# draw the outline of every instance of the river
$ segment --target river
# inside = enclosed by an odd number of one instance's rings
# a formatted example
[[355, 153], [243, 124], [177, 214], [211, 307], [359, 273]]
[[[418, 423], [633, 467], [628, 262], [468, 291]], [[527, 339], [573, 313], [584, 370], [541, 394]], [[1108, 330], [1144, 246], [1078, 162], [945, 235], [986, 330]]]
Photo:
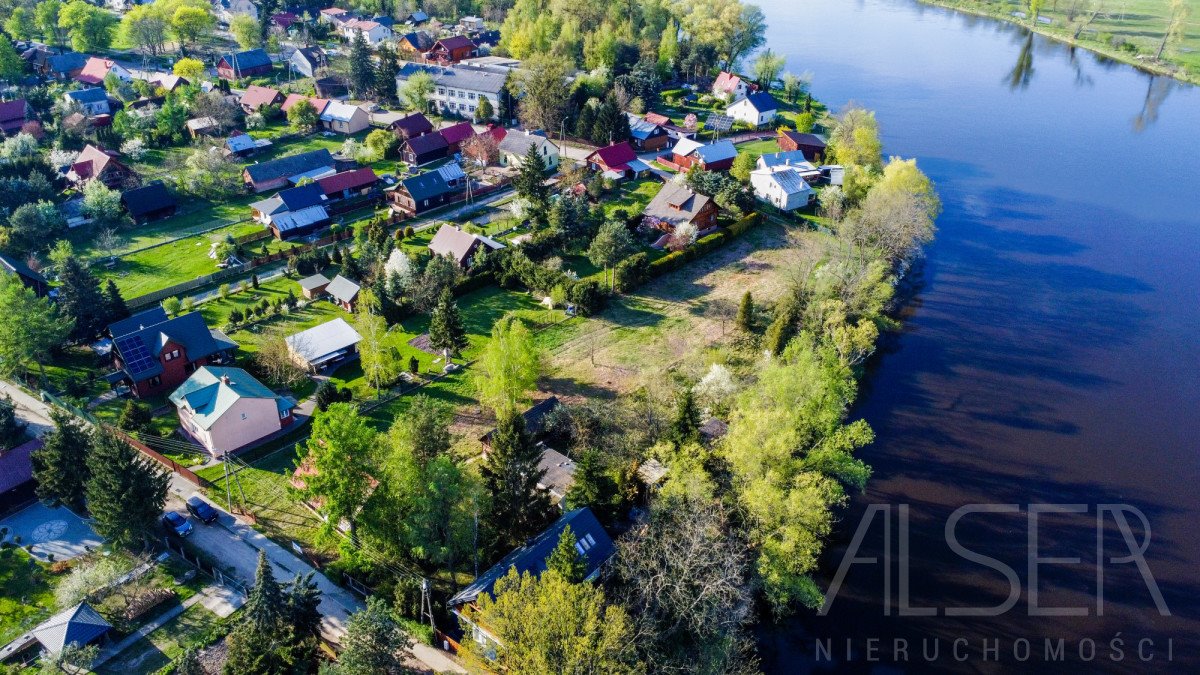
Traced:
[[[878, 439], [861, 453], [875, 472], [865, 494], [854, 498], [822, 563], [821, 587], [829, 587], [870, 504], [885, 504], [852, 554], [864, 559], [889, 554], [888, 576], [882, 563], [851, 565], [825, 617], [809, 611], [759, 627], [759, 646], [766, 671], [924, 672], [1200, 670], [1200, 385], [1200, 308], [1200, 90], [1114, 64], [1003, 23], [900, 0], [760, 0], [769, 24], [768, 45], [787, 57], [790, 72], [811, 72], [813, 93], [836, 110], [852, 100], [878, 112], [886, 153], [914, 157], [936, 183], [945, 207], [900, 334], [889, 339], [867, 377], [853, 415], [869, 421]], [[1012, 586], [1002, 570], [966, 560], [952, 550], [944, 532], [951, 513], [967, 504], [1007, 504], [1019, 512], [966, 514], [955, 527], [957, 543], [1012, 567], [1018, 593], [1014, 606], [993, 616], [947, 616], [946, 608], [991, 607], [1006, 601]], [[1117, 518], [1100, 504], [1126, 504], [1140, 511], [1151, 526], [1143, 566], [1119, 560], [1130, 552]], [[908, 539], [908, 608], [934, 608], [936, 616], [898, 616], [902, 600], [901, 539]], [[1030, 514], [1029, 504], [1073, 504], [1086, 512]], [[1123, 511], [1136, 547], [1147, 535], [1135, 512]], [[1030, 576], [1029, 558], [1077, 558], [1079, 562], [1035, 563], [1036, 585]], [[1038, 615], [1055, 608], [1081, 608], [1082, 616]], [[900, 505], [908, 505], [909, 533], [903, 538]], [[921, 652], [936, 641], [941, 651], [931, 662]], [[1037, 518], [1036, 549], [1030, 546], [1030, 518]], [[908, 660], [894, 648], [906, 639]]]

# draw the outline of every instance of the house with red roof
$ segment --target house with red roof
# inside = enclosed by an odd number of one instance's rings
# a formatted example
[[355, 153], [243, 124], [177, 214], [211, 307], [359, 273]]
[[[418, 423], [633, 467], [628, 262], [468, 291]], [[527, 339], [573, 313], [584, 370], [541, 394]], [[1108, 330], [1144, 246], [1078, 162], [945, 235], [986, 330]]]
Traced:
[[282, 93], [272, 88], [255, 85], [251, 85], [244, 92], [238, 103], [247, 114], [257, 112], [266, 107], [282, 105], [286, 99]]
[[114, 188], [133, 182], [137, 183], [137, 176], [134, 171], [116, 159], [118, 153], [104, 150], [89, 143], [79, 154], [71, 165], [66, 175], [68, 180], [80, 187], [93, 180], [99, 180], [109, 187]]
[[639, 160], [633, 148], [628, 142], [623, 141], [597, 150], [586, 157], [585, 162], [590, 169], [603, 173], [607, 177], [615, 179], [622, 179], [641, 175], [649, 171], [649, 166]]
[[296, 103], [302, 100], [307, 100], [316, 110], [318, 117], [322, 114], [330, 102], [330, 99], [319, 98], [294, 93], [287, 95], [280, 109], [286, 114]]
[[316, 180], [328, 201], [367, 195], [375, 185], [378, 179], [372, 168], [367, 167], [339, 173]]
[[427, 134], [432, 133], [434, 129], [432, 124], [424, 114], [417, 112], [397, 120], [392, 123], [389, 128], [402, 140], [406, 140]]
[[478, 47], [471, 39], [465, 36], [455, 36], [437, 40], [431, 48], [423, 55], [427, 61], [445, 64], [452, 64], [477, 55]]
[[11, 135], [19, 132], [23, 126], [33, 114], [32, 108], [24, 98], [10, 101], [0, 102], [0, 131], [7, 135]]
[[461, 122], [441, 129], [439, 133], [445, 138], [448, 146], [448, 153], [453, 154], [459, 152], [461, 143], [476, 135], [475, 130], [469, 122]]
[[300, 20], [300, 17], [294, 13], [285, 11], [273, 14], [271, 18], [271, 22], [285, 31], [289, 29], [292, 25]]
[[129, 70], [112, 60], [95, 57], [89, 57], [82, 70], [75, 76], [76, 80], [82, 83], [95, 86], [102, 85], [106, 77], [110, 74], [125, 82], [129, 82], [134, 78]]
[[730, 102], [735, 102], [745, 97], [752, 91], [757, 90], [756, 86], [729, 72], [721, 71], [712, 86], [712, 94], [717, 97]]

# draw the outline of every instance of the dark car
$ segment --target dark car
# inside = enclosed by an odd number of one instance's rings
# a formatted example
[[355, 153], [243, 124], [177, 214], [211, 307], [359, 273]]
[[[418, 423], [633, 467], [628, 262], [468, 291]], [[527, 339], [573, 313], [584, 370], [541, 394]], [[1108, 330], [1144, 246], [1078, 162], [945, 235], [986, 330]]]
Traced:
[[162, 518], [163, 525], [172, 533], [180, 537], [186, 537], [192, 533], [192, 525], [185, 516], [173, 511], [169, 511], [164, 514]]
[[189, 513], [204, 524], [211, 524], [216, 521], [218, 517], [218, 513], [212, 506], [197, 495], [191, 495], [186, 502], [186, 508]]

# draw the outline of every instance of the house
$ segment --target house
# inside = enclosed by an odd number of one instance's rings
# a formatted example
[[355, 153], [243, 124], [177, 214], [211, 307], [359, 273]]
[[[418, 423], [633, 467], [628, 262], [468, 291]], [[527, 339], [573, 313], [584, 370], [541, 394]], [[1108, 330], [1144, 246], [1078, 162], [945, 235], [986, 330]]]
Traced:
[[475, 35], [473, 39], [481, 51], [489, 51], [493, 50], [499, 45], [501, 38], [501, 32], [498, 30], [484, 30]]
[[628, 142], [622, 141], [603, 148], [599, 148], [585, 158], [585, 162], [591, 170], [601, 172], [607, 177], [615, 179], [622, 179], [644, 174], [649, 171], [649, 166], [638, 159], [633, 148]]
[[352, 356], [357, 352], [357, 344], [363, 339], [344, 319], [340, 317], [285, 338], [291, 356], [299, 365], [314, 372], [339, 363]]
[[169, 396], [170, 402], [175, 405], [181, 428], [185, 436], [204, 447], [212, 456], [217, 457], [245, 448], [293, 424], [295, 403], [286, 398], [278, 395], [240, 368], [203, 366], [199, 368]]
[[667, 134], [670, 141], [677, 141], [683, 138], [687, 138], [694, 139], [698, 133], [696, 131], [697, 121], [695, 113], [689, 113], [685, 118], [685, 126], [680, 126], [673, 123], [669, 117], [658, 113], [648, 112], [643, 117], [644, 121], [661, 127]]
[[66, 101], [78, 103], [86, 116], [91, 117], [102, 115], [111, 115], [112, 111], [107, 92], [100, 87], [65, 92], [63, 96]]
[[68, 52], [61, 54], [56, 54], [45, 48], [34, 48], [22, 53], [22, 58], [30, 62], [34, 72], [49, 79], [64, 80], [73, 78], [81, 72], [86, 65], [88, 57], [76, 52]]
[[188, 80], [180, 76], [168, 73], [151, 73], [145, 80], [166, 92], [173, 92], [181, 86], [185, 86], [189, 84]]
[[473, 117], [481, 100], [487, 99], [493, 111], [492, 119], [497, 119], [502, 108], [501, 99], [507, 100], [508, 93], [506, 89], [508, 71], [501, 69], [459, 65], [453, 66], [421, 64], [406, 62], [401, 64], [397, 74], [397, 89], [400, 93], [408, 79], [419, 72], [425, 72], [434, 79], [435, 88], [429, 100], [439, 113], [449, 112], [465, 117]]
[[272, 73], [273, 65], [270, 58], [266, 51], [262, 49], [253, 49], [240, 52], [222, 55], [217, 64], [217, 72], [220, 79], [232, 80]]
[[449, 145], [444, 136], [438, 133], [431, 133], [407, 139], [401, 146], [400, 153], [405, 162], [413, 166], [420, 166], [447, 157], [449, 153]]
[[796, 168], [784, 164], [767, 168], [761, 168], [750, 172], [750, 183], [756, 197], [784, 211], [790, 211], [807, 206], [815, 197], [815, 193]]
[[104, 150], [89, 143], [79, 154], [71, 165], [66, 175], [69, 181], [79, 186], [98, 179], [111, 188], [115, 188], [125, 184], [136, 183], [137, 177], [133, 171], [116, 159], [117, 153]]
[[464, 32], [471, 33], [481, 31], [485, 29], [485, 23], [483, 18], [471, 16], [460, 18], [459, 25]]
[[330, 297], [331, 301], [338, 305], [344, 310], [348, 312], [354, 312], [357, 297], [361, 289], [359, 284], [339, 274], [329, 283], [325, 289], [325, 293]]
[[238, 15], [247, 15], [253, 18], [257, 21], [259, 18], [258, 9], [252, 0], [216, 0], [215, 5], [216, 14], [219, 20], [228, 26]]
[[393, 210], [408, 216], [417, 215], [454, 201], [465, 192], [467, 178], [461, 167], [455, 163], [449, 163], [437, 169], [404, 179], [399, 184], [388, 190], [385, 194]]
[[424, 114], [418, 112], [406, 116], [393, 122], [389, 127], [401, 140], [406, 140], [431, 133], [434, 131], [432, 124]]
[[113, 354], [114, 364], [118, 371], [108, 377], [110, 384], [129, 384], [135, 396], [145, 397], [173, 390], [201, 366], [223, 363], [237, 348], [237, 344], [218, 330], [208, 328], [201, 313], [191, 312], [168, 319], [164, 310], [159, 306], [113, 324], [108, 328], [114, 344]]
[[330, 280], [322, 274], [315, 274], [299, 281], [302, 296], [308, 300], [314, 300], [324, 295], [326, 287], [330, 284]]
[[427, 247], [434, 255], [447, 256], [464, 269], [469, 268], [481, 246], [489, 251], [502, 249], [506, 246], [485, 236], [466, 232], [454, 225], [443, 224]]
[[81, 647], [104, 643], [112, 626], [94, 609], [85, 601], [58, 613], [0, 649], [0, 662], [23, 663], [33, 663], [41, 653], [52, 654], [59, 654], [68, 646], [73, 645]]
[[331, 7], [320, 10], [319, 15], [319, 20], [323, 22], [335, 25], [339, 25], [354, 18], [352, 14], [345, 9], [336, 7]]
[[685, 170], [695, 167], [710, 171], [724, 171], [732, 167], [733, 162], [737, 155], [737, 151], [733, 143], [727, 139], [708, 144], [702, 144], [697, 141], [689, 139], [680, 139], [673, 148], [671, 162]]
[[423, 55], [426, 61], [444, 64], [452, 64], [476, 55], [479, 47], [468, 37], [459, 35], [440, 39]]
[[247, 166], [243, 174], [243, 179], [256, 192], [285, 187], [291, 182], [296, 182], [306, 176], [314, 179], [335, 173], [335, 161], [327, 149], [322, 148]]
[[698, 231], [704, 231], [715, 226], [719, 209], [711, 198], [695, 192], [684, 183], [678, 182], [667, 182], [659, 191], [642, 212], [643, 224], [666, 232], [672, 232], [679, 224], [690, 223], [696, 225]]
[[475, 136], [476, 132], [469, 122], [461, 122], [442, 129], [438, 132], [446, 141], [448, 146], [448, 154], [454, 154], [460, 152], [462, 142]]
[[[555, 396], [551, 396], [533, 405], [522, 414], [526, 432], [532, 439], [537, 440], [544, 430], [545, 417], [560, 405], [559, 399]], [[494, 429], [479, 438], [485, 454], [490, 451], [492, 438], [494, 433]]]
[[246, 114], [258, 112], [265, 107], [272, 106], [281, 106], [285, 99], [284, 95], [273, 88], [254, 85], [250, 85], [244, 92], [238, 103]]
[[500, 166], [519, 168], [523, 163], [530, 149], [535, 148], [537, 152], [542, 158], [548, 171], [557, 169], [560, 159], [560, 152], [558, 147], [543, 135], [514, 130], [510, 133], [506, 133], [498, 145]]
[[844, 182], [844, 167], [840, 165], [822, 165], [818, 168], [824, 181], [831, 185], [841, 186]]
[[326, 129], [345, 134], [357, 133], [370, 127], [370, 116], [365, 110], [357, 106], [337, 101], [330, 101], [320, 114], [321, 123]]
[[301, 21], [300, 16], [292, 12], [285, 11], [272, 14], [270, 20], [271, 24], [277, 27], [286, 33], [295, 24]]
[[308, 184], [283, 190], [272, 197], [251, 204], [253, 219], [270, 228], [276, 239], [281, 240], [287, 238], [307, 235], [329, 224], [330, 217], [324, 206], [325, 196], [319, 185], [314, 182]]
[[73, 78], [82, 83], [95, 86], [102, 85], [109, 74], [113, 75], [124, 82], [132, 82], [133, 76], [129, 70], [112, 60], [95, 57], [89, 57], [81, 71]]
[[755, 128], [760, 128], [770, 124], [775, 119], [779, 107], [777, 102], [768, 92], [754, 92], [726, 107], [725, 114], [734, 119], [745, 123]]
[[714, 96], [723, 100], [733, 102], [745, 97], [756, 87], [742, 79], [738, 76], [722, 70], [713, 83], [711, 91]]
[[370, 194], [379, 179], [371, 167], [366, 167], [344, 172], [322, 178], [316, 181], [327, 200], [340, 200]]
[[420, 25], [429, 22], [431, 17], [425, 12], [420, 10], [416, 10], [409, 14], [404, 23], [412, 25]]
[[280, 109], [286, 113], [300, 101], [308, 101], [315, 109], [319, 118], [331, 101], [324, 98], [319, 98], [293, 93], [287, 95]]
[[477, 624], [474, 615], [474, 605], [481, 594], [492, 595], [496, 582], [514, 569], [519, 576], [528, 573], [539, 577], [547, 568], [547, 561], [561, 538], [564, 530], [569, 526], [577, 541], [576, 550], [585, 560], [584, 578], [587, 582], [598, 578], [602, 567], [616, 552], [612, 540], [589, 508], [585, 507], [566, 513], [549, 528], [532, 538], [529, 542], [505, 556], [502, 560], [479, 576], [474, 582], [452, 597], [447, 604], [459, 619], [465, 634], [464, 639], [473, 639], [490, 651], [500, 644], [484, 625]]
[[344, 77], [340, 75], [330, 75], [325, 77], [316, 78], [313, 83], [317, 95], [322, 98], [327, 99], [344, 99], [349, 97], [349, 87], [348, 80]]
[[252, 154], [260, 149], [272, 146], [272, 141], [265, 139], [257, 139], [240, 131], [235, 131], [224, 142], [225, 149], [223, 153], [227, 156], [245, 157]]
[[295, 50], [289, 58], [289, 65], [294, 72], [306, 77], [313, 77], [318, 69], [325, 66], [326, 60], [324, 51], [319, 46], [312, 46], [310, 47], [303, 47]]
[[195, 139], [205, 136], [218, 136], [221, 132], [220, 123], [214, 118], [210, 116], [189, 119], [185, 125], [191, 137]]
[[568, 457], [554, 449], [542, 444], [542, 455], [538, 465], [538, 470], [543, 477], [538, 480], [537, 487], [547, 493], [550, 498], [551, 504], [562, 507], [564, 498], [574, 482], [575, 463]]
[[0, 512], [5, 512], [9, 508], [30, 501], [35, 497], [33, 475], [33, 469], [31, 456], [33, 452], [44, 446], [40, 439], [33, 439], [11, 448], [0, 447]]
[[135, 223], [141, 223], [173, 216], [176, 212], [177, 204], [175, 197], [168, 191], [162, 181], [158, 180], [141, 187], [130, 189], [121, 194], [121, 202]]
[[0, 252], [0, 273], [14, 275], [28, 288], [32, 289], [40, 298], [48, 293], [49, 285], [46, 279], [39, 273], [17, 259]]
[[361, 35], [368, 45], [373, 47], [380, 44], [392, 36], [391, 28], [377, 21], [360, 19], [352, 19], [340, 25], [342, 34], [347, 40], [353, 41], [357, 35]]
[[18, 133], [33, 114], [32, 108], [26, 99], [16, 99], [11, 101], [0, 102], [0, 131], [7, 135], [12, 135]]
[[789, 166], [793, 168], [799, 173], [800, 177], [811, 185], [821, 180], [822, 176], [820, 169], [806, 159], [803, 150], [794, 150], [794, 151], [774, 153], [761, 155], [756, 162], [756, 169], [766, 169], [779, 166]]
[[814, 134], [781, 129], [778, 134], [777, 141], [780, 151], [786, 152], [791, 151], [800, 151], [808, 161], [817, 161], [826, 154], [826, 144], [823, 138]]
[[[521, 61], [512, 57], [491, 55], [484, 56], [479, 56], [466, 59], [460, 62], [460, 65], [481, 67], [493, 70], [510, 72], [519, 69], [521, 65]], [[483, 46], [478, 37], [475, 41], [477, 45]]]
[[637, 152], [649, 152], [661, 150], [669, 144], [670, 138], [668, 131], [663, 127], [646, 119], [630, 113], [626, 113], [629, 122], [631, 139], [630, 139]]
[[397, 41], [399, 51], [408, 56], [412, 56], [428, 52], [433, 46], [436, 40], [431, 34], [425, 31], [414, 31], [401, 35]]

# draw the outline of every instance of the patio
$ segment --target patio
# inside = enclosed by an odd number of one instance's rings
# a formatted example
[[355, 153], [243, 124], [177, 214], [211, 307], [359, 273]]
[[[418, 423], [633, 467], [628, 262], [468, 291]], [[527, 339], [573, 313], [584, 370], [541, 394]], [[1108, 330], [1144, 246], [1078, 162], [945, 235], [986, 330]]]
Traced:
[[0, 527], [8, 530], [3, 540], [15, 542], [19, 536], [19, 545], [24, 546], [32, 556], [43, 562], [69, 560], [103, 545], [103, 540], [87, 522], [65, 507], [52, 508], [40, 503], [36, 503], [0, 521]]

